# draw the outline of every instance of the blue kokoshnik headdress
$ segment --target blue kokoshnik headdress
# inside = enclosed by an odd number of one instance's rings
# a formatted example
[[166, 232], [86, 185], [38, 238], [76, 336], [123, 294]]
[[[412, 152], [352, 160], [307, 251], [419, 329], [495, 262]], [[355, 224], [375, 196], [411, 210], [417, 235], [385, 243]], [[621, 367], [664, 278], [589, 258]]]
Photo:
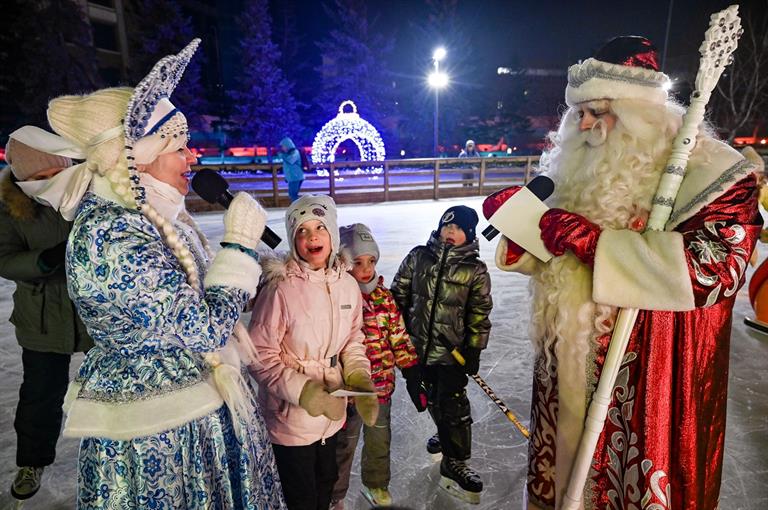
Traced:
[[201, 42], [199, 38], [195, 38], [183, 49], [178, 54], [166, 56], [157, 62], [147, 76], [140, 81], [128, 103], [124, 123], [125, 149], [129, 175], [137, 204], [139, 210], [146, 201], [146, 192], [140, 184], [133, 151], [137, 142], [148, 135], [159, 134], [161, 138], [171, 137], [188, 139], [188, 128], [186, 119], [182, 113], [176, 109], [169, 99], [181, 78], [188, 64]]

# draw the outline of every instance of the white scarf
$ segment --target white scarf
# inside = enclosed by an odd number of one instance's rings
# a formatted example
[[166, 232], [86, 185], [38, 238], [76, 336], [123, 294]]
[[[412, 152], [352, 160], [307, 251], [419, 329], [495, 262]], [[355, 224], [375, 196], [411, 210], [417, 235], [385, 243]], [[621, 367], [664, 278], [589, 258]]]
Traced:
[[168, 220], [175, 221], [180, 213], [184, 208], [184, 195], [174, 187], [167, 183], [157, 179], [145, 172], [140, 172], [140, 183], [144, 188], [146, 192], [146, 200], [158, 213]]

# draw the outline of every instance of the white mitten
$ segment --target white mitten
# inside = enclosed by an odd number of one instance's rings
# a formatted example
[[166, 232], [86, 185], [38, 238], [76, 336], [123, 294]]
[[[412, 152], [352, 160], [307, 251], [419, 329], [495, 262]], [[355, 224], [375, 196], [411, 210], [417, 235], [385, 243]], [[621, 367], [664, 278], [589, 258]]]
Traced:
[[259, 243], [265, 227], [267, 218], [266, 212], [257, 201], [245, 192], [239, 192], [235, 196], [223, 218], [225, 231], [222, 241], [226, 243], [235, 243], [250, 249], [255, 249]]

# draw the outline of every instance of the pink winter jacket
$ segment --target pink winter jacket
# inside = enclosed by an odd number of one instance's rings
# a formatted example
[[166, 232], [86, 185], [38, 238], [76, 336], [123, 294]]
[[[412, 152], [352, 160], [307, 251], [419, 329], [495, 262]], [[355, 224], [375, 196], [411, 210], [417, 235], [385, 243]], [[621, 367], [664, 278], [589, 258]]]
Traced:
[[258, 398], [272, 442], [284, 446], [305, 446], [332, 436], [342, 427], [344, 420], [334, 421], [324, 416], [312, 417], [298, 405], [301, 392], [306, 382], [311, 379], [322, 383], [330, 392], [343, 386], [343, 375], [362, 368], [370, 377], [370, 366], [363, 343], [361, 294], [357, 283], [340, 262], [332, 269], [313, 271], [287, 257], [282, 259], [267, 258], [262, 261], [266, 284], [257, 296], [249, 328], [250, 336], [256, 350], [256, 362], [248, 369], [259, 384]]

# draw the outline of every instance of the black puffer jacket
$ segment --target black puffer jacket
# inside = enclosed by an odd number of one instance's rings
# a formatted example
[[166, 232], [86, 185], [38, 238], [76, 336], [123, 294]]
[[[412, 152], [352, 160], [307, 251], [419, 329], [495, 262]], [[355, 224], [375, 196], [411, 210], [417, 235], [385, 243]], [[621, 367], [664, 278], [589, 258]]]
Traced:
[[392, 292], [405, 320], [406, 327], [421, 359], [429, 365], [440, 364], [454, 364], [452, 356], [438, 339], [438, 335], [442, 334], [455, 346], [468, 346], [481, 349], [486, 347], [491, 326], [489, 318], [492, 306], [490, 277], [484, 262], [479, 259], [479, 244], [477, 240], [457, 247], [444, 244], [440, 239], [437, 232], [433, 232], [426, 246], [416, 246], [403, 261], [393, 281]]

